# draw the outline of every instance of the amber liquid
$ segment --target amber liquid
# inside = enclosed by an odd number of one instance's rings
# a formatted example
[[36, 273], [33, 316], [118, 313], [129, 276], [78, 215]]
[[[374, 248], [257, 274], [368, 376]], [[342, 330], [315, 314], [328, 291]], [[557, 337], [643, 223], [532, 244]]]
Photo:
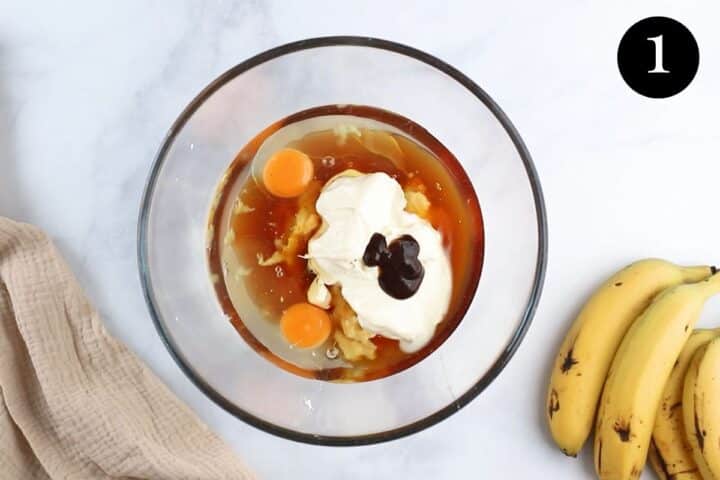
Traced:
[[[424, 185], [424, 192], [431, 204], [427, 219], [441, 234], [451, 262], [453, 286], [449, 309], [443, 321], [438, 325], [432, 341], [419, 351], [409, 354], [400, 350], [398, 342], [378, 336], [371, 339], [377, 346], [376, 359], [355, 361], [352, 367], [312, 370], [300, 368], [270, 350], [255, 338], [245, 325], [232, 303], [224, 282], [216, 282], [215, 287], [221, 305], [237, 330], [254, 349], [279, 366], [300, 375], [321, 379], [362, 381], [381, 378], [410, 367], [439, 347], [461, 321], [473, 297], [480, 275], [483, 260], [484, 238], [481, 210], [471, 183], [458, 161], [444, 146], [421, 127], [405, 118], [387, 111], [365, 106], [326, 106], [303, 111], [268, 127], [244, 147], [228, 170], [227, 181], [219, 188], [217, 208], [211, 213], [210, 224], [215, 235], [209, 245], [209, 262], [211, 273], [222, 276], [220, 253], [222, 238], [218, 238], [222, 210], [231, 207], [237, 199], [229, 197], [232, 184], [243, 178], [241, 174], [266, 138], [283, 126], [309, 118], [327, 115], [349, 115], [373, 119], [401, 130], [405, 134], [390, 133], [402, 150], [402, 156], [393, 160], [371, 152], [357, 141], [348, 141], [340, 145], [332, 131], [311, 132], [301, 140], [290, 145], [306, 153], [314, 162], [315, 176], [309, 191], [300, 199], [281, 199], [271, 196], [250, 176], [245, 179], [240, 195], [241, 202], [254, 208], [253, 212], [232, 216], [229, 227], [234, 230], [235, 251], [240, 262], [247, 267], [245, 286], [254, 303], [267, 314], [268, 320], [278, 322], [283, 310], [295, 303], [306, 301], [306, 292], [313, 278], [302, 258], [281, 265], [280, 276], [277, 268], [258, 266], [257, 254], [267, 258], [276, 250], [276, 240], [286, 234], [302, 201], [314, 200], [322, 187], [331, 177], [347, 169], [355, 169], [364, 173], [384, 172], [396, 179], [401, 186]], [[301, 245], [300, 252], [306, 252], [306, 245]]]

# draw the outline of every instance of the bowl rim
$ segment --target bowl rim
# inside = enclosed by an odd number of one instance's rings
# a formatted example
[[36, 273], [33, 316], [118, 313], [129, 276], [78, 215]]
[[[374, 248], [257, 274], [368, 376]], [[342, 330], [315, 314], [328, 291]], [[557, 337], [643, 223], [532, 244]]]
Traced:
[[[238, 64], [223, 73], [207, 85], [183, 110], [168, 130], [155, 157], [143, 191], [137, 226], [137, 257], [139, 274], [144, 296], [151, 318], [162, 341], [174, 361], [191, 382], [216, 404], [237, 418], [263, 431], [286, 439], [309, 444], [328, 446], [360, 446], [395, 440], [426, 429], [449, 417], [476, 398], [503, 370], [518, 348], [529, 328], [541, 297], [547, 264], [548, 242], [546, 209], [539, 177], [529, 152], [518, 132], [508, 117], [491, 97], [476, 83], [456, 68], [434, 56], [412, 47], [392, 41], [377, 38], [360, 36], [324, 36], [295, 41], [269, 49]], [[389, 51], [410, 57], [443, 72], [464, 87], [486, 106], [500, 123], [510, 137], [524, 164], [534, 199], [538, 229], [538, 246], [533, 285], [520, 323], [501, 352], [483, 376], [465, 392], [448, 405], [425, 417], [403, 426], [381, 432], [352, 436], [332, 436], [307, 433], [279, 426], [243, 410], [219, 393], [196, 372], [175, 344], [160, 315], [150, 277], [147, 239], [149, 214], [156, 181], [171, 145], [190, 117], [212, 94], [239, 75], [261, 64], [284, 55], [310, 49], [336, 46], [366, 47]]]

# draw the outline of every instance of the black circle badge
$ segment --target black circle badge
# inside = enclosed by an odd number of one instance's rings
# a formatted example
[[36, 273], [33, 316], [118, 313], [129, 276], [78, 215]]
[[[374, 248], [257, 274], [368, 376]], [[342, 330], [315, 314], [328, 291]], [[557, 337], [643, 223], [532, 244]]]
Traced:
[[624, 81], [635, 91], [644, 96], [654, 98], [667, 98], [684, 90], [692, 81], [697, 71], [699, 63], [699, 53], [698, 46], [691, 32], [682, 24], [675, 20], [665, 17], [649, 17], [638, 22], [629, 28], [620, 41], [617, 57], [619, 69]]

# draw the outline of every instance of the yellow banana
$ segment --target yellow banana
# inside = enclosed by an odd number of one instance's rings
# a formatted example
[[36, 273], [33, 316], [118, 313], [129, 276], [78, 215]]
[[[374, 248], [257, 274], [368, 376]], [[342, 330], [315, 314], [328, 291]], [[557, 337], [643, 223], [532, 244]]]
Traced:
[[551, 433], [556, 443], [566, 455], [575, 456], [586, 440], [592, 428], [597, 404], [607, 372], [617, 348], [630, 325], [647, 306], [655, 295], [670, 286], [702, 280], [714, 273], [714, 267], [681, 267], [659, 259], [645, 259], [630, 265], [612, 276], [594, 293], [582, 309], [566, 336], [560, 348], [552, 370], [545, 411]]
[[[702, 476], [694, 459], [691, 446], [687, 443], [682, 411], [684, 381], [689, 366], [695, 352], [720, 334], [719, 330], [696, 330], [690, 335], [677, 360], [664, 387], [660, 405], [653, 429], [652, 436], [657, 458], [656, 463], [663, 465], [665, 474], [669, 477], [702, 480]], [[653, 463], [652, 456], [649, 461]]]
[[702, 449], [700, 445], [701, 433], [697, 431], [698, 423], [695, 422], [696, 417], [695, 404], [695, 387], [699, 369], [699, 365], [706, 351], [707, 345], [701, 347], [695, 352], [685, 375], [683, 391], [683, 405], [682, 409], [683, 417], [683, 423], [685, 428], [686, 440], [691, 448], [693, 458], [703, 479], [708, 480], [713, 480], [714, 478], [702, 453]]
[[659, 294], [628, 330], [612, 362], [600, 401], [594, 443], [595, 463], [598, 476], [604, 480], [626, 480], [639, 478], [645, 463], [654, 425], [664, 386], [671, 372], [672, 368], [701, 313], [707, 299], [720, 291], [720, 273], [700, 282], [672, 287]]
[[683, 396], [683, 415], [687, 439], [692, 448], [693, 456], [705, 480], [720, 479], [720, 340], [716, 339], [697, 351], [693, 358], [685, 378]]
[[648, 461], [654, 471], [660, 480], [705, 480], [701, 476], [697, 469], [689, 472], [679, 472], [671, 475], [668, 471], [668, 466], [659, 455], [655, 445], [652, 440], [648, 452]]

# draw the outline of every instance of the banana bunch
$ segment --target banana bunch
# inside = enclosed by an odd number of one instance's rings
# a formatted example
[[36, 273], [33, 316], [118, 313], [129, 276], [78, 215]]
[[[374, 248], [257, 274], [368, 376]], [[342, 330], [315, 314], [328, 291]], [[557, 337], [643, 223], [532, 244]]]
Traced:
[[652, 435], [651, 453], [649, 457], [651, 465], [661, 479], [694, 480], [701, 480], [708, 477], [705, 471], [695, 462], [690, 444], [686, 438], [686, 432], [684, 420], [684, 413], [686, 409], [683, 398], [685, 378], [695, 353], [709, 342], [720, 335], [720, 329], [715, 330], [696, 330], [690, 336], [679, 356], [664, 387], [662, 396]]
[[[602, 479], [632, 479], [640, 476], [649, 453], [651, 464], [662, 478], [685, 479], [720, 479], [720, 398], [717, 403], [717, 420], [707, 400], [714, 387], [720, 396], [720, 374], [716, 385], [711, 373], [713, 361], [720, 373], [720, 339], [717, 344], [717, 360], [702, 361], [697, 359], [697, 380], [688, 384], [698, 354], [709, 352], [720, 330], [693, 330], [708, 297], [720, 292], [720, 276], [712, 266], [683, 267], [658, 259], [647, 259], [635, 263], [618, 272], [599, 287], [582, 309], [563, 341], [553, 366], [545, 411], [553, 439], [565, 454], [575, 456], [582, 447], [595, 424], [594, 454], [597, 474]], [[684, 405], [689, 395], [694, 397], [693, 423], [697, 447], [693, 446], [687, 426], [687, 410]], [[697, 458], [706, 456], [717, 449], [718, 469], [713, 477], [711, 462], [701, 466]], [[712, 449], [703, 440], [703, 433], [708, 436], [714, 434]], [[714, 424], [710, 427], [695, 420], [700, 417]]]
[[682, 401], [683, 417], [687, 440], [691, 447], [692, 454], [703, 479], [720, 479], [720, 402], [717, 397], [720, 393], [720, 338], [715, 338], [696, 352], [693, 356], [684, 380]]

